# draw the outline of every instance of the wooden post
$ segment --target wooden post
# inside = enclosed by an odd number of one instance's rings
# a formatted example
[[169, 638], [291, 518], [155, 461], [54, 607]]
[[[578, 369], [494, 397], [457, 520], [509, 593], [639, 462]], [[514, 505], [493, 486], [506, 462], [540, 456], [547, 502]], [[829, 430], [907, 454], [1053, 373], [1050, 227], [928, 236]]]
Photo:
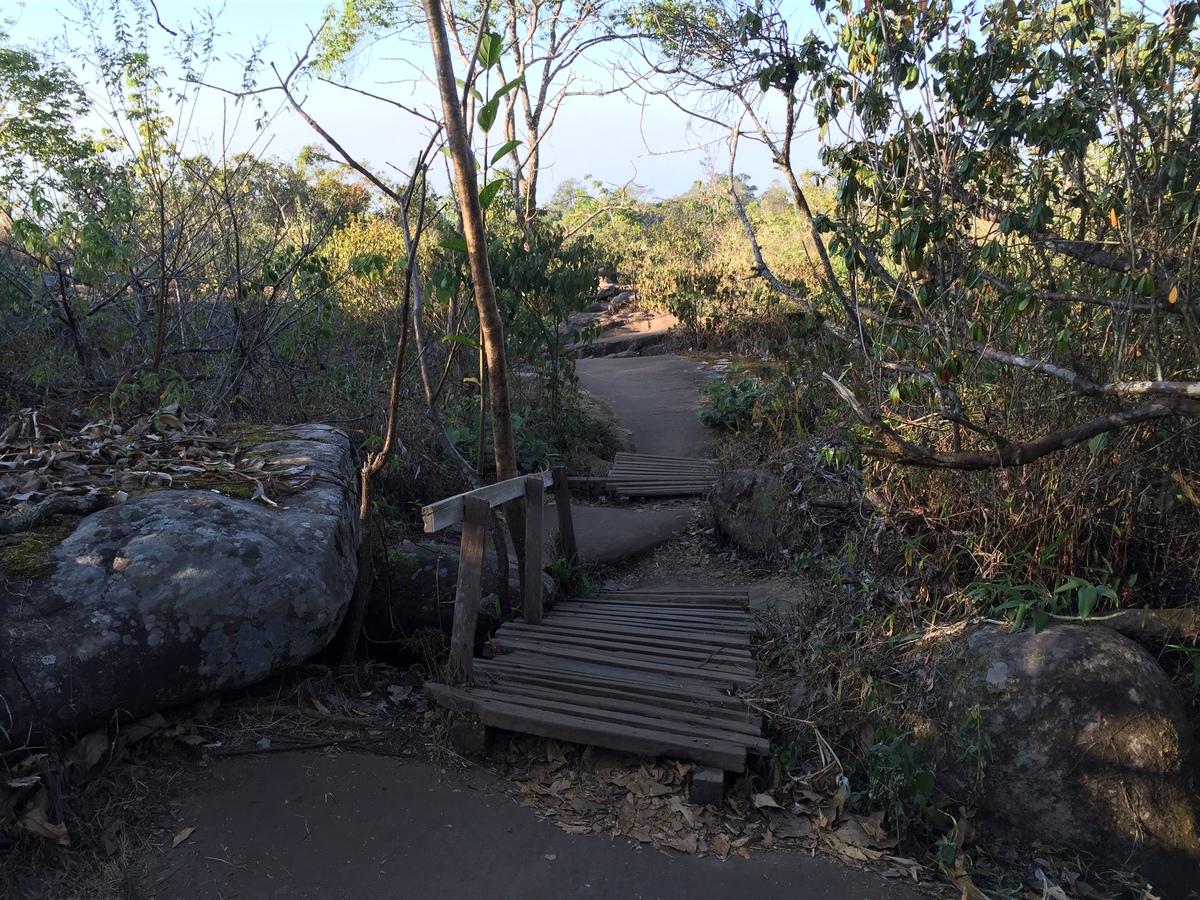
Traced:
[[[578, 552], [571, 510], [567, 470], [562, 467], [555, 467], [553, 471], [553, 482], [558, 520], [560, 552], [570, 567], [574, 567], [578, 561]], [[572, 584], [573, 589], [578, 585]]]
[[543, 593], [542, 574], [544, 566], [543, 549], [544, 535], [543, 531], [544, 485], [541, 474], [528, 475], [525, 482], [526, 496], [524, 590], [523, 603], [525, 624], [536, 625], [541, 624], [543, 608]]
[[486, 536], [490, 505], [487, 500], [469, 495], [463, 498], [464, 507], [463, 528], [448, 674], [451, 685], [465, 684], [472, 680], [475, 632], [481, 600]]

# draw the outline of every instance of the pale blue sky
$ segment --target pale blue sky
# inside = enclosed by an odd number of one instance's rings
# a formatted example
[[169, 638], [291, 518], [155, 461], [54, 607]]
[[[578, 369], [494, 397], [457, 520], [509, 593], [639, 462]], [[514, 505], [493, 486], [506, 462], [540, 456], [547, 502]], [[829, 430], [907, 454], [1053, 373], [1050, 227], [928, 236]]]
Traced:
[[[614, 187], [634, 180], [662, 198], [680, 193], [704, 175], [705, 157], [710, 154], [722, 174], [728, 162], [721, 144], [708, 151], [686, 150], [719, 136], [714, 130], [690, 127], [687, 117], [659, 98], [642, 107], [620, 96], [572, 98], [565, 103], [543, 152], [542, 202], [548, 200], [554, 186], [566, 179], [590, 176]], [[323, 85], [314, 84], [305, 109], [353, 153], [371, 162], [377, 170], [390, 173], [389, 164], [404, 169], [426, 140], [421, 123], [388, 106]], [[226, 60], [246, 52], [259, 37], [269, 40], [265, 58], [287, 68], [320, 21], [328, 0], [227, 0], [218, 21], [222, 33], [217, 52]], [[411, 47], [404, 51], [405, 60], [388, 58], [397, 48], [392, 43], [366, 59], [355, 86], [417, 105], [428, 104], [434, 98], [418, 80], [430, 67], [427, 47]], [[6, 0], [0, 3], [0, 18], [16, 18], [9, 35], [18, 44], [38, 43], [62, 34], [71, 5], [60, 0], [30, 0], [22, 7]], [[321, 140], [296, 114], [287, 111], [276, 117], [267, 136], [255, 135], [247, 115], [229, 143], [233, 153], [251, 147], [289, 159], [303, 146]], [[232, 109], [232, 103], [209, 91], [188, 132], [188, 139], [210, 153], [219, 152], [225, 109]], [[762, 148], [743, 141], [737, 171], [748, 173], [760, 190], [776, 176]], [[168, 28], [196, 18], [195, 9], [213, 6], [200, 0], [158, 0], [158, 7]], [[230, 61], [211, 74], [211, 81], [237, 87], [238, 69]], [[799, 168], [816, 167], [815, 139], [808, 139]]]

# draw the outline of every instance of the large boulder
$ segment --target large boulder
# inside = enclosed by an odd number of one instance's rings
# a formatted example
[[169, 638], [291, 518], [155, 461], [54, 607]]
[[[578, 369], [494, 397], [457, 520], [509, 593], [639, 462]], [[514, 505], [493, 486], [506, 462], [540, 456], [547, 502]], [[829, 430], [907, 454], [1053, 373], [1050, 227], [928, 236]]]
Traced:
[[[987, 625], [972, 629], [947, 642], [925, 665], [938, 673], [937, 685], [925, 698], [923, 711], [931, 728], [919, 735], [941, 756], [940, 785], [961, 796], [978, 771], [971, 769], [986, 736], [991, 746], [991, 756], [984, 754], [983, 782], [978, 796], [984, 832], [1025, 842], [1078, 848], [1101, 856], [1115, 866], [1137, 865], [1155, 886], [1175, 896], [1200, 883], [1200, 836], [1197, 825], [1197, 755], [1193, 735], [1177, 692], [1155, 660], [1131, 640], [1098, 625], [1059, 624], [1037, 634]], [[973, 730], [969, 717], [973, 706], [981, 712]]]
[[25, 582], [0, 578], [0, 654], [0, 739], [17, 746], [34, 731], [75, 731], [99, 725], [115, 714], [132, 717], [259, 681], [313, 655], [329, 642], [339, 625], [353, 591], [359, 533], [354, 459], [346, 435], [330, 427], [310, 425], [290, 428], [259, 448], [276, 472], [308, 468], [313, 478], [299, 491], [277, 498], [277, 507], [210, 491], [169, 490], [147, 493], [88, 516], [48, 555], [54, 571]]
[[789, 524], [792, 517], [788, 510], [789, 492], [774, 473], [764, 470], [741, 469], [720, 476], [710, 497], [715, 517], [719, 528], [739, 550], [754, 556], [777, 556], [780, 550], [791, 547], [796, 538]]

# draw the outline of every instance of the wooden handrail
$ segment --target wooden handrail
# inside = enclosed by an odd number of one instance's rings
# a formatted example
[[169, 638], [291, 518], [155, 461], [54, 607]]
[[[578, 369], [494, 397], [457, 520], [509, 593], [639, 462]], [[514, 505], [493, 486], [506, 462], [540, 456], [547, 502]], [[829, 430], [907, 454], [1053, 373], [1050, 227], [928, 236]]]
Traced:
[[552, 472], [543, 472], [533, 476], [520, 476], [462, 493], [423, 507], [422, 512], [424, 531], [428, 533], [435, 533], [463, 521], [464, 509], [464, 501], [467, 496], [473, 496], [488, 501], [490, 508], [495, 508], [525, 495], [527, 477], [540, 477], [545, 485], [551, 484], [553, 476]]
[[[429, 534], [462, 522], [463, 528], [447, 679], [452, 686], [467, 683], [473, 678], [474, 639], [481, 599], [487, 525], [490, 510], [507, 502], [524, 497], [526, 502], [525, 558], [523, 593], [524, 620], [528, 624], [540, 624], [543, 611], [543, 526], [546, 486], [553, 485], [559, 529], [560, 552], [572, 564], [576, 562], [577, 551], [566, 471], [560, 467], [552, 471], [522, 476], [459, 494], [423, 508], [424, 530]], [[508, 552], [502, 547], [497, 552]]]

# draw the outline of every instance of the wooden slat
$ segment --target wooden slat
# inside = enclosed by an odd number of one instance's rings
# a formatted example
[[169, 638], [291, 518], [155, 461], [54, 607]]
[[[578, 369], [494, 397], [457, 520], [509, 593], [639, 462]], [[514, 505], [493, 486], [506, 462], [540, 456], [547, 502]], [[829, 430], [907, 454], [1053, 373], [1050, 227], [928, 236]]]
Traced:
[[543, 543], [544, 537], [543, 522], [545, 482], [540, 475], [530, 475], [525, 478], [526, 502], [526, 516], [523, 615], [525, 622], [534, 625], [542, 622], [543, 608], [543, 589], [542, 576], [544, 564], [544, 554]]
[[669, 674], [705, 680], [719, 684], [740, 687], [750, 686], [755, 680], [753, 676], [742, 671], [729, 671], [715, 665], [691, 665], [658, 660], [630, 652], [611, 651], [599, 652], [580, 649], [572, 645], [561, 645], [511, 636], [503, 636], [498, 633], [493, 640], [499, 647], [533, 651], [547, 656], [603, 663], [607, 662], [638, 671]]
[[[463, 521], [465, 497], [472, 496], [487, 501], [491, 509], [525, 495], [525, 476], [520, 476], [453, 496], [424, 507], [422, 513], [425, 533], [434, 533]], [[544, 484], [550, 484], [553, 476], [548, 471], [539, 475]]]
[[733, 635], [750, 635], [751, 626], [736, 622], [701, 619], [695, 619], [685, 622], [666, 614], [643, 613], [615, 610], [560, 610], [555, 613], [579, 621], [601, 621], [609, 623], [627, 623], [678, 631], [682, 633], [710, 631]]
[[500, 661], [506, 666], [513, 666], [542, 671], [562, 671], [604, 678], [609, 677], [637, 685], [642, 685], [656, 689], [663, 686], [681, 690], [693, 690], [701, 687], [706, 688], [715, 696], [729, 696], [721, 692], [731, 690], [726, 686], [720, 686], [711, 682], [701, 682], [687, 674], [645, 671], [632, 669], [615, 662], [599, 662], [572, 657], [553, 658], [530, 651], [521, 650], [505, 654]]
[[727, 730], [715, 724], [664, 717], [644, 711], [634, 708], [635, 704], [622, 704], [616, 709], [591, 703], [582, 706], [572, 695], [558, 696], [548, 691], [511, 693], [505, 694], [474, 685], [469, 691], [471, 697], [485, 704], [505, 703], [535, 708], [541, 711], [585, 718], [593, 722], [654, 730], [662, 734], [702, 740], [735, 741], [742, 746], [760, 753], [768, 753], [769, 743], [763, 738]]
[[471, 680], [474, 652], [474, 640], [481, 597], [487, 524], [490, 508], [487, 500], [469, 495], [464, 500], [465, 513], [455, 602], [448, 677], [451, 684], [461, 684]]
[[476, 683], [501, 687], [518, 686], [556, 691], [581, 696], [630, 701], [630, 697], [659, 709], [668, 709], [679, 714], [718, 719], [730, 730], [744, 730], [757, 736], [761, 727], [761, 716], [750, 714], [749, 707], [743, 701], [724, 696], [715, 699], [710, 695], [701, 698], [688, 691], [665, 688], [653, 689], [643, 684], [632, 685], [622, 681], [559, 671], [541, 671], [503, 665], [503, 660], [477, 660], [476, 665]]
[[646, 643], [658, 641], [708, 647], [726, 647], [742, 650], [748, 650], [750, 643], [747, 635], [718, 634], [706, 631], [682, 632], [658, 628], [631, 626], [625, 623], [618, 623], [571, 620], [556, 616], [544, 621], [541, 627], [556, 631], [567, 631], [582, 634], [595, 634], [619, 636], [626, 635], [633, 641]]
[[474, 710], [484, 725], [525, 733], [653, 756], [670, 755], [683, 755], [702, 763], [736, 771], [745, 769], [746, 748], [732, 742], [664, 734], [656, 730], [592, 721], [581, 717], [548, 712], [504, 702], [477, 703], [464, 691], [451, 689], [441, 685], [426, 685], [443, 706], [453, 704]]
[[748, 651], [725, 647], [709, 647], [699, 648], [667, 644], [666, 642], [636, 642], [623, 640], [620, 636], [553, 631], [547, 628], [509, 623], [498, 630], [492, 641], [499, 646], [504, 646], [504, 642], [510, 638], [536, 641], [569, 647], [576, 646], [582, 649], [609, 650], [644, 655], [676, 664], [693, 664], [716, 670], [743, 671], [748, 668], [752, 670], [754, 663]]
[[717, 461], [691, 457], [680, 457], [661, 455], [634, 453], [619, 450], [614, 457], [614, 463], [625, 461], [646, 461], [677, 462], [684, 461], [702, 465], [715, 466]]

